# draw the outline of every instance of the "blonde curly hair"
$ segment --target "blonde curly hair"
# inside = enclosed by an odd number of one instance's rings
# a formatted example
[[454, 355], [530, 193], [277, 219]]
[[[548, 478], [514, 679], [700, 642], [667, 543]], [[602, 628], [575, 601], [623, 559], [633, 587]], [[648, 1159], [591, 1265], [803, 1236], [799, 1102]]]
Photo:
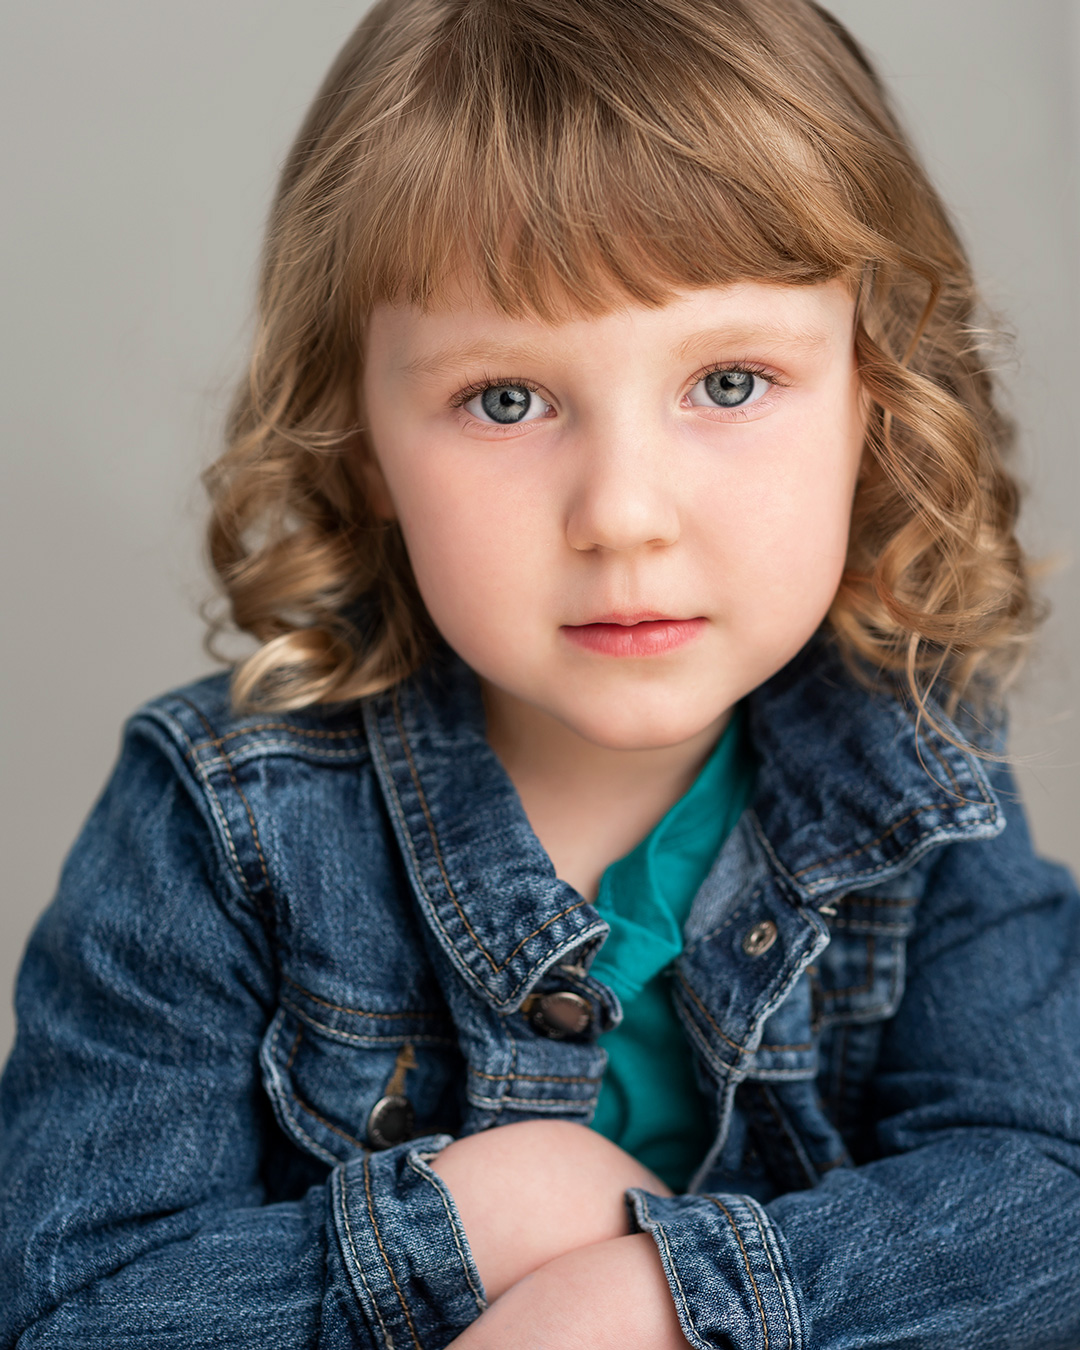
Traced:
[[261, 645], [233, 671], [233, 701], [247, 709], [284, 710], [371, 694], [407, 676], [424, 658], [434, 631], [414, 582], [400, 530], [377, 515], [347, 463], [363, 439], [357, 400], [365, 316], [384, 300], [427, 304], [466, 265], [505, 313], [546, 319], [605, 312], [622, 300], [660, 306], [678, 289], [752, 279], [796, 286], [843, 278], [856, 296], [856, 357], [872, 407], [844, 574], [826, 623], [856, 670], [883, 673], [926, 714], [931, 687], [944, 708], [994, 705], [1018, 664], [1037, 617], [1027, 564], [1014, 534], [1019, 492], [1005, 465], [1013, 429], [996, 405], [971, 269], [947, 214], [894, 117], [876, 74], [853, 39], [828, 12], [807, 0], [380, 0], [344, 46], [310, 109], [283, 170], [265, 242], [254, 353], [228, 419], [226, 451], [204, 476], [213, 502], [208, 544], [233, 623]]

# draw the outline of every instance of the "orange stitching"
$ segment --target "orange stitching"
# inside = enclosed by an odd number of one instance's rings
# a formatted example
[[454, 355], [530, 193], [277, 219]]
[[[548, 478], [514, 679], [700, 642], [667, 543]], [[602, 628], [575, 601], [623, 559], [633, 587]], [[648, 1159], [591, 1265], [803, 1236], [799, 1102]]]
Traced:
[[504, 968], [530, 939], [536, 936], [549, 926], [569, 913], [587, 903], [583, 898], [568, 906], [563, 910], [552, 916], [531, 933], [525, 936], [508, 955], [504, 964], [500, 969]]
[[240, 861], [226, 813], [216, 790], [205, 775], [199, 771], [200, 767], [192, 751], [192, 742], [185, 729], [178, 721], [172, 719], [174, 724], [180, 732], [189, 748], [187, 756], [197, 776], [213, 799], [217, 806], [216, 816], [225, 833], [227, 846], [235, 868], [237, 876], [245, 893], [252, 904], [258, 908], [258, 904], [248, 882]]
[[813, 1048], [813, 1042], [808, 1043], [784, 1045], [768, 1044], [763, 1043], [759, 1045], [758, 1049], [776, 1052], [792, 1051], [790, 1052], [806, 1051]]
[[395, 689], [392, 701], [396, 727], [407, 759], [409, 770], [419, 797], [441, 875], [448, 892], [452, 899], [457, 899], [444, 867], [436, 831], [417, 772], [409, 743], [407, 739], [400, 710], [399, 700]]
[[412, 1318], [393, 1270], [389, 1262], [375, 1215], [371, 1193], [369, 1155], [364, 1153], [364, 1171], [365, 1189], [369, 1213], [383, 1260], [392, 1281], [408, 1324], [414, 1345], [417, 1350], [423, 1350], [418, 1338]]
[[[236, 757], [244, 756], [244, 763], [255, 756], [255, 752], [268, 751], [274, 749], [286, 749], [294, 753], [317, 757], [323, 760], [341, 760], [356, 763], [362, 755], [362, 746], [342, 749], [335, 749], [303, 745], [292, 739], [255, 739], [246, 746], [237, 746]], [[214, 757], [197, 760], [206, 771], [215, 770], [229, 758], [224, 751], [219, 749]], [[205, 747], [211, 742], [203, 742]]]
[[358, 1016], [380, 1019], [415, 1017], [434, 1018], [442, 1018], [447, 1021], [445, 1014], [429, 1011], [412, 1011], [379, 1013], [354, 1009], [333, 1003], [316, 996], [282, 971], [282, 979], [315, 1003], [332, 1010]]
[[603, 1075], [593, 1076], [537, 1075], [510, 1073], [496, 1075], [472, 1069], [474, 1076], [496, 1081], [512, 1080], [549, 1082], [575, 1082], [584, 1083], [601, 1081]]
[[[442, 1203], [451, 1229], [451, 1233], [460, 1259], [465, 1276], [480, 1311], [486, 1311], [487, 1300], [476, 1287], [469, 1269], [468, 1263], [458, 1235], [458, 1228], [450, 1209], [444, 1187], [433, 1181], [430, 1176], [419, 1168], [412, 1157], [407, 1156], [408, 1165], [425, 1181], [434, 1188]], [[428, 1162], [435, 1154], [428, 1154], [423, 1156]]]
[[845, 995], [856, 995], [870, 992], [873, 988], [874, 982], [874, 970], [873, 966], [875, 950], [875, 940], [873, 935], [867, 935], [867, 964], [863, 985], [833, 990], [822, 990], [822, 997], [827, 1000], [832, 999]]
[[[282, 994], [279, 999], [281, 1006], [287, 1009], [310, 1026], [326, 1032], [332, 1037], [367, 1046], [376, 1045], [384, 1045], [391, 1046], [400, 1044], [399, 1034], [366, 1036], [348, 1032], [317, 1019], [307, 1010], [287, 998]], [[413, 1032], [409, 1038], [416, 1042], [451, 1047], [459, 1045], [458, 1040], [433, 1034]]]
[[[948, 762], [943, 753], [930, 741], [930, 748], [935, 757], [944, 770], [953, 786], [954, 794], [961, 803], [974, 803], [974, 799], [968, 798], [962, 792]], [[990, 802], [979, 776], [975, 776], [975, 784], [984, 803]]]
[[501, 1106], [513, 1107], [515, 1104], [527, 1108], [537, 1105], [550, 1105], [578, 1109], [587, 1104], [584, 1099], [518, 1097], [505, 1094], [502, 1098], [485, 1097], [484, 1102], [494, 1102]]
[[315, 730], [298, 727], [291, 724], [278, 722], [259, 724], [234, 730], [208, 740], [194, 744], [192, 748], [198, 750], [210, 745], [216, 746], [229, 739], [268, 730], [280, 730], [299, 735], [322, 739], [341, 739], [361, 736], [362, 729], [357, 727], [339, 731]]
[[917, 807], [875, 839], [846, 854], [806, 867], [792, 874], [796, 879], [812, 871], [827, 868], [855, 857], [871, 849], [888, 837], [917, 815], [924, 812], [934, 810], [949, 810], [949, 804], [934, 802]]
[[[474, 942], [496, 973], [501, 973], [526, 943], [556, 921], [588, 902], [583, 897], [548, 919], [530, 934], [526, 935], [508, 955], [502, 964], [497, 963], [489, 951], [478, 938], [460, 904], [449, 880], [443, 861], [433, 821], [411, 752], [402, 721], [396, 688], [392, 698], [396, 726], [407, 760], [411, 776], [420, 801], [442, 879], [458, 914]], [[436, 918], [445, 933], [445, 927], [436, 914]]]
[[780, 1299], [788, 1332], [788, 1341], [786, 1350], [792, 1350], [793, 1344], [793, 1329], [785, 1295], [774, 1263], [767, 1236], [764, 1229], [756, 1206], [751, 1202], [748, 1207], [758, 1229]]
[[355, 1245], [349, 1220], [347, 1200], [347, 1172], [343, 1169], [340, 1173], [340, 1207], [347, 1239], [357, 1273], [370, 1300], [387, 1345], [392, 1345], [392, 1338], [386, 1326], [377, 1302], [365, 1276]]
[[735, 1235], [741, 1250], [748, 1276], [752, 1286], [758, 1306], [762, 1326], [764, 1343], [764, 1350], [768, 1350], [769, 1342], [768, 1328], [765, 1319], [763, 1306], [759, 1291], [751, 1269], [744, 1243], [737, 1227], [730, 1213], [720, 1200], [713, 1196], [707, 1194], [706, 1198], [716, 1205], [725, 1215]]
[[286, 1071], [291, 1070], [293, 1064], [302, 1038], [303, 1027], [298, 1028], [298, 1029], [285, 1066]]
[[[230, 759], [227, 754], [221, 752], [222, 759], [226, 767], [231, 781], [245, 808], [268, 893], [272, 901], [274, 896], [254, 817], [247, 799], [239, 785]], [[220, 741], [216, 741], [214, 729], [201, 711], [195, 705], [184, 699], [185, 703], [195, 712], [212, 738], [220, 745]]]
[[392, 696], [392, 704], [398, 735], [405, 753], [410, 773], [422, 807], [439, 870], [448, 893], [461, 919], [474, 942], [496, 972], [502, 969], [477, 937], [459, 903], [446, 871], [433, 821], [419, 777], [404, 728], [396, 687]]
[[716, 1023], [694, 991], [680, 972], [676, 971], [677, 976], [683, 986], [693, 999], [707, 1020], [722, 1040], [735, 1049], [738, 1054], [742, 1054], [744, 1048], [726, 1035]]
[[939, 764], [943, 769], [952, 785], [954, 795], [962, 801], [966, 800], [963, 794], [960, 790], [958, 783], [950, 765], [936, 746], [930, 740], [929, 745], [931, 752]]
[[333, 1124], [298, 1097], [295, 1092], [291, 1092], [292, 1098], [297, 1105], [331, 1131], [356, 1147], [362, 1149], [366, 1148], [363, 1143]]

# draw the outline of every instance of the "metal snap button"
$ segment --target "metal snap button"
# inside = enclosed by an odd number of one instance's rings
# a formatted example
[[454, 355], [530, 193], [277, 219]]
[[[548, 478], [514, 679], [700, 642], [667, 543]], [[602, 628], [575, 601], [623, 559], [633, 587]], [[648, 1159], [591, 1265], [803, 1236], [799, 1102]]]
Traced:
[[368, 1138], [375, 1148], [388, 1148], [412, 1137], [415, 1123], [414, 1107], [404, 1095], [392, 1094], [384, 1096], [377, 1101], [368, 1118], [367, 1127]]
[[776, 940], [778, 932], [775, 922], [769, 920], [765, 920], [753, 926], [745, 935], [742, 944], [744, 952], [753, 957], [760, 956], [770, 949]]
[[531, 1010], [530, 1021], [537, 1031], [552, 1039], [559, 1039], [567, 1035], [581, 1033], [589, 1026], [592, 1013], [591, 1006], [586, 998], [572, 991], [557, 991], [541, 996]]
[[404, 1093], [407, 1071], [417, 1068], [417, 1060], [412, 1043], [404, 1042], [396, 1057], [394, 1068], [383, 1095], [375, 1104], [368, 1117], [367, 1130], [369, 1140], [375, 1148], [387, 1148], [411, 1138], [414, 1134], [415, 1118], [413, 1106]]

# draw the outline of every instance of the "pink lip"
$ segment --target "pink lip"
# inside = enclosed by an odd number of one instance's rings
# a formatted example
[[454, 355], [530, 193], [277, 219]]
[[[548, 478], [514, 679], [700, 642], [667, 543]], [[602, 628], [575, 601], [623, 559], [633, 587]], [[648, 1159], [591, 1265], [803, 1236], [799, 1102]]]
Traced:
[[701, 617], [685, 620], [678, 620], [650, 613], [638, 615], [610, 615], [586, 624], [562, 626], [562, 630], [570, 641], [583, 648], [603, 655], [639, 657], [661, 655], [685, 644], [701, 632], [707, 621]]

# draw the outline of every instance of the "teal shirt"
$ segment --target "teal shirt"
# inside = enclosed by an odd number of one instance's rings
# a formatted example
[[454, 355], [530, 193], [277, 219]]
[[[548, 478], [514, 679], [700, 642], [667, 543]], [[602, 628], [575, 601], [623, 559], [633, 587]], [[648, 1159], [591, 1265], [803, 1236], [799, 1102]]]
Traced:
[[612, 928], [589, 971], [611, 987], [620, 999], [624, 1013], [622, 1024], [598, 1038], [609, 1057], [592, 1126], [655, 1172], [676, 1192], [682, 1192], [712, 1142], [705, 1103], [695, 1082], [690, 1047], [673, 1008], [667, 968], [681, 952], [683, 928], [696, 893], [747, 802], [753, 784], [753, 763], [743, 732], [741, 709], [737, 708], [728, 726], [689, 790], [632, 851], [609, 866], [602, 876], [595, 906]]

